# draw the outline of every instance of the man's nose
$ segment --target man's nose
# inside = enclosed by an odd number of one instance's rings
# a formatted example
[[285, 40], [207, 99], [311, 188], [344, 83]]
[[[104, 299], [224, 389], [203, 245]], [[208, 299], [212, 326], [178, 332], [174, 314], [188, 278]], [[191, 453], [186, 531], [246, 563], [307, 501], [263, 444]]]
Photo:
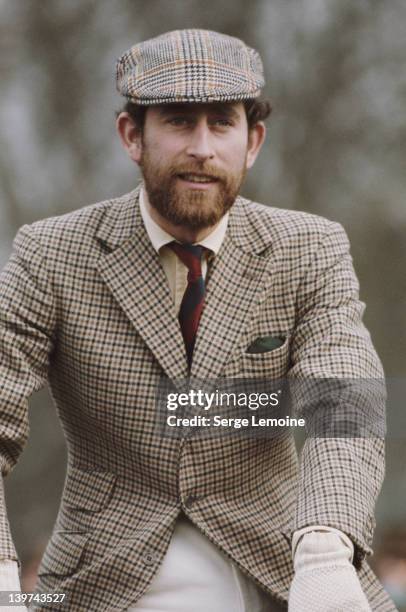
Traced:
[[186, 150], [187, 155], [199, 160], [212, 159], [214, 156], [214, 152], [211, 131], [210, 133], [210, 128], [204, 120], [196, 124], [189, 135], [189, 141]]

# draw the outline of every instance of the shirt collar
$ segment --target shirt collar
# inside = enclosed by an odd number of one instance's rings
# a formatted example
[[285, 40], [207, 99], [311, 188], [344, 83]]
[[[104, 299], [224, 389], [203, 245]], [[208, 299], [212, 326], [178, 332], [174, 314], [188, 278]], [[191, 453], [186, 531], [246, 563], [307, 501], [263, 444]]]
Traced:
[[[139, 202], [141, 214], [147, 233], [154, 248], [158, 252], [164, 246], [176, 239], [162, 228], [152, 219], [147, 206], [148, 200], [148, 196], [143, 186], [140, 192]], [[207, 236], [203, 240], [196, 243], [210, 250], [217, 255], [225, 236], [228, 224], [229, 212], [227, 212], [222, 218], [220, 222], [214, 230]]]

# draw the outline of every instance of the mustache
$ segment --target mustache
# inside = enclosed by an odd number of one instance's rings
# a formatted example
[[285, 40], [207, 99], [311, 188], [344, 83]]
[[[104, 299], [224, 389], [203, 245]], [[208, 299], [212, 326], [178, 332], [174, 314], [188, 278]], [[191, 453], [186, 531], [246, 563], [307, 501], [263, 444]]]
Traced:
[[169, 169], [171, 177], [176, 177], [180, 174], [203, 174], [220, 181], [224, 181], [227, 177], [218, 169], [216, 167], [207, 165], [203, 166], [189, 166], [183, 165], [175, 167], [173, 166]]

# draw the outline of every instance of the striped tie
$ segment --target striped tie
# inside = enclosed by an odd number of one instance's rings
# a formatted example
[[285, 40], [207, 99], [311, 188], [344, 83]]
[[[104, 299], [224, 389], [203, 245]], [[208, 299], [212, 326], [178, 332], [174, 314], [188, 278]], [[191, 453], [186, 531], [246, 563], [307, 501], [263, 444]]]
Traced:
[[188, 269], [188, 284], [181, 303], [178, 317], [185, 344], [190, 369], [191, 365], [195, 339], [203, 306], [205, 293], [205, 285], [202, 273], [201, 263], [204, 247], [198, 245], [182, 244], [173, 242], [168, 245], [175, 253]]

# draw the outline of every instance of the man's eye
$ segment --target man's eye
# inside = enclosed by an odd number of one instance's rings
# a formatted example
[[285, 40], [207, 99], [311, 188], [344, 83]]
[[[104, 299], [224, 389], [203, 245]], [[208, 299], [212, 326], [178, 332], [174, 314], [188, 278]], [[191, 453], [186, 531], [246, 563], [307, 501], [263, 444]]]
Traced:
[[185, 117], [171, 117], [173, 118], [169, 118], [168, 121], [171, 125], [179, 126], [188, 123], [188, 119]]
[[223, 127], [227, 127], [232, 125], [232, 122], [228, 119], [216, 119], [214, 122], [214, 123]]

